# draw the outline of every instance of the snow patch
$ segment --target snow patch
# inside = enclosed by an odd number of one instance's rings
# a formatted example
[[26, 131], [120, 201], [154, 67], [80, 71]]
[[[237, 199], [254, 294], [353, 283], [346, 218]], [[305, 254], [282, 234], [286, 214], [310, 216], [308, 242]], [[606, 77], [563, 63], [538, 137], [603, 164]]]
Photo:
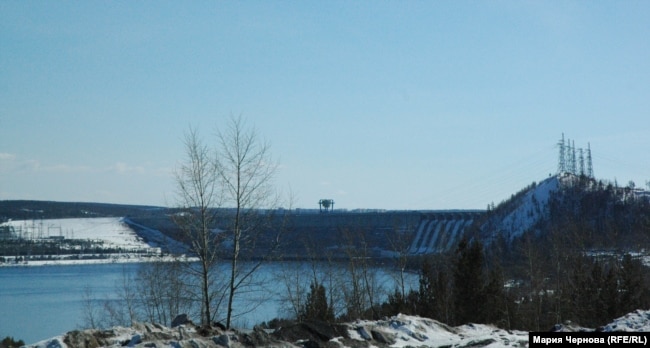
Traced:
[[101, 241], [105, 245], [112, 247], [127, 249], [136, 249], [149, 248], [150, 246], [140, 237], [124, 222], [124, 218], [116, 217], [109, 217], [107, 218], [80, 218], [58, 219], [28, 220], [13, 220], [0, 224], [1, 227], [7, 226], [13, 228], [14, 232], [19, 238], [34, 239], [61, 238], [78, 240]]

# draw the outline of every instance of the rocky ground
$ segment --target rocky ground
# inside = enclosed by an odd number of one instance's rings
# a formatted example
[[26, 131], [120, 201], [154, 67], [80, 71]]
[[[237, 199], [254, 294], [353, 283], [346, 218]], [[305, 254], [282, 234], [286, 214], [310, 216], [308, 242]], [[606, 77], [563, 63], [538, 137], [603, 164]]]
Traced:
[[288, 326], [272, 331], [257, 328], [244, 331], [232, 330], [228, 331], [217, 328], [204, 330], [185, 320], [178, 321], [170, 328], [156, 324], [138, 323], [130, 327], [116, 327], [105, 330], [93, 330], [73, 331], [63, 335], [28, 346], [35, 348], [60, 348], [73, 347], [78, 348], [113, 347], [189, 347], [196, 348], [207, 347], [224, 348], [253, 347], [303, 347], [307, 348], [328, 347], [349, 347], [353, 348], [370, 347], [430, 347], [435, 346], [458, 347], [523, 347], [528, 345], [528, 332], [508, 331], [489, 326], [469, 324], [457, 327], [450, 327], [434, 320], [412, 316], [399, 315], [379, 321], [360, 321], [342, 324], [330, 324], [319, 322], [306, 322]]
[[[98, 347], [201, 348], [205, 347], [224, 348], [257, 347], [276, 347], [332, 348], [347, 347], [351, 348], [422, 347], [471, 348], [478, 347], [528, 347], [528, 332], [504, 330], [489, 325], [469, 324], [456, 327], [451, 327], [434, 320], [402, 314], [376, 321], [359, 321], [341, 324], [331, 324], [319, 322], [305, 322], [282, 327], [273, 331], [258, 328], [243, 331], [214, 328], [207, 330], [197, 327], [183, 315], [176, 318], [171, 328], [156, 324], [138, 323], [130, 327], [116, 327], [105, 330], [92, 330], [74, 331], [28, 346], [30, 348], [94, 348]], [[610, 331], [645, 332], [650, 331], [650, 310], [637, 310], [616, 319], [610, 324], [597, 328], [584, 328], [568, 322], [548, 329], [552, 331]]]

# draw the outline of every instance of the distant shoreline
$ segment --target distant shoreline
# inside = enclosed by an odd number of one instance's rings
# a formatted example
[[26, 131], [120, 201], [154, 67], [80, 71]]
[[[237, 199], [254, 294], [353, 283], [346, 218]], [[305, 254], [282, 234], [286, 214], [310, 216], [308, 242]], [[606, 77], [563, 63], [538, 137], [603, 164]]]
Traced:
[[92, 265], [101, 264], [116, 264], [139, 263], [162, 262], [174, 262], [176, 261], [191, 262], [198, 260], [193, 257], [186, 257], [185, 255], [175, 256], [150, 256], [146, 257], [138, 256], [125, 255], [121, 257], [95, 258], [81, 259], [60, 259], [38, 260], [17, 261], [11, 260], [4, 262], [0, 262], [0, 267], [29, 267], [52, 266]]

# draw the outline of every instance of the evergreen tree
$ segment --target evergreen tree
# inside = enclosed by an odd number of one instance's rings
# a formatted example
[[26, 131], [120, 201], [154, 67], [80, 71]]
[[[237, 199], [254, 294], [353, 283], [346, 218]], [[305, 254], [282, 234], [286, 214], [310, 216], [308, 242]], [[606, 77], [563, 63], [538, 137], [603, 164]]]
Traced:
[[428, 318], [437, 319], [435, 305], [436, 296], [435, 295], [435, 277], [433, 267], [428, 259], [423, 262], [419, 281], [418, 304], [418, 314]]
[[310, 286], [310, 293], [308, 294], [307, 299], [300, 316], [299, 320], [303, 321], [308, 320], [313, 320], [329, 322], [333, 322], [335, 318], [332, 306], [328, 304], [325, 287], [317, 282], [313, 282]]
[[442, 268], [436, 270], [430, 261], [426, 260], [423, 264], [420, 277], [419, 288], [417, 303], [417, 314], [429, 318], [435, 319], [447, 323], [451, 323], [452, 302], [451, 297], [452, 289], [448, 273]]
[[418, 301], [419, 293], [414, 290], [412, 290], [406, 294], [405, 297], [399, 287], [395, 287], [394, 292], [388, 295], [388, 301], [382, 305], [382, 311], [383, 315], [391, 316], [399, 314], [416, 315], [417, 313], [417, 305]]
[[20, 347], [25, 345], [24, 341], [22, 340], [18, 340], [16, 341], [13, 337], [7, 336], [1, 341], [0, 342], [0, 348], [15, 348]]
[[620, 299], [619, 316], [635, 309], [642, 309], [648, 307], [648, 293], [646, 289], [645, 283], [643, 266], [640, 260], [632, 258], [630, 254], [626, 254], [621, 262], [620, 279], [620, 291], [621, 295]]
[[486, 310], [485, 305], [486, 301], [484, 289], [485, 279], [483, 269], [483, 262], [484, 260], [481, 243], [477, 241], [470, 243], [464, 237], [459, 244], [456, 253], [456, 260], [454, 266], [453, 278], [454, 282], [454, 297], [455, 323], [459, 325], [474, 322], [485, 322], [486, 316]]
[[510, 314], [508, 308], [508, 302], [509, 300], [504, 290], [504, 277], [503, 272], [500, 266], [496, 265], [489, 273], [487, 283], [483, 290], [483, 295], [486, 301], [484, 305], [485, 309], [484, 310], [485, 315], [484, 317], [485, 323], [494, 324], [502, 328], [510, 328]]

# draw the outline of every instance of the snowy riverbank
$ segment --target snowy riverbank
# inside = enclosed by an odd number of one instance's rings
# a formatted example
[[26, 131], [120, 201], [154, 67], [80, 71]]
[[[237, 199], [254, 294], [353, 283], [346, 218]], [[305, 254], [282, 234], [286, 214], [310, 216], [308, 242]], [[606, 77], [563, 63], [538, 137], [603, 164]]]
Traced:
[[163, 255], [160, 247], [165, 246], [177, 251], [186, 251], [182, 244], [170, 239], [160, 232], [135, 223], [126, 218], [118, 217], [95, 218], [46, 219], [38, 220], [12, 220], [0, 224], [1, 234], [4, 246], [3, 253], [0, 257], [0, 266], [29, 266], [99, 264], [118, 263], [163, 262], [176, 260], [177, 256]]

